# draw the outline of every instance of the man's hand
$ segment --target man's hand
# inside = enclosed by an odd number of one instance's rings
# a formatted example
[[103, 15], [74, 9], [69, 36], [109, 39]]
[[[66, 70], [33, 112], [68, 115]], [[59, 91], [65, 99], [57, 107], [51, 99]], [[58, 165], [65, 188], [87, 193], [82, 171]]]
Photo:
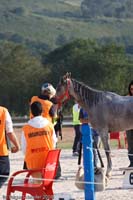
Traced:
[[12, 147], [11, 148], [11, 152], [14, 153], [15, 153], [19, 151], [19, 147], [14, 146]]

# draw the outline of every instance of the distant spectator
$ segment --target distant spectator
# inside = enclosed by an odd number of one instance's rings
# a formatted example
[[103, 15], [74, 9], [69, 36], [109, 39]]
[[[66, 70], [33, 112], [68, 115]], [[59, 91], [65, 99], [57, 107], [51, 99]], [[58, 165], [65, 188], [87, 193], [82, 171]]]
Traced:
[[81, 124], [79, 119], [79, 115], [80, 107], [78, 103], [75, 103], [73, 106], [72, 111], [73, 121], [73, 125], [75, 133], [74, 141], [73, 144], [72, 148], [73, 152], [73, 156], [78, 156], [79, 154], [79, 150], [81, 138], [81, 134], [80, 127]]

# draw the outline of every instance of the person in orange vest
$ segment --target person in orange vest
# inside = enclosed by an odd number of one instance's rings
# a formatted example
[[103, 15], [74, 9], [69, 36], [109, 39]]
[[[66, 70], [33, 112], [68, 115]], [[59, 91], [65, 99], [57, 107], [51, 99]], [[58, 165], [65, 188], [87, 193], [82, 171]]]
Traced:
[[6, 181], [7, 180], [10, 173], [10, 169], [9, 154], [9, 148], [7, 142], [7, 137], [11, 144], [11, 152], [14, 153], [18, 152], [20, 147], [19, 143], [13, 130], [13, 126], [11, 117], [8, 111], [5, 107], [0, 106], [0, 189], [2, 186]]
[[[36, 101], [40, 102], [42, 105], [42, 110], [43, 108], [42, 115], [42, 116], [47, 118], [49, 121], [53, 122], [56, 114], [56, 108], [53, 103], [52, 100], [52, 99], [55, 95], [56, 91], [53, 86], [49, 83], [44, 83], [41, 88], [41, 94], [38, 96], [33, 96], [31, 99], [30, 104], [31, 104]], [[33, 116], [31, 112], [30, 113], [30, 118], [34, 117]]]
[[[43, 117], [42, 114], [42, 106], [40, 102], [33, 102], [30, 106], [31, 113], [33, 117], [29, 120], [27, 124], [23, 126], [23, 131], [21, 139], [22, 149], [25, 155], [25, 159], [28, 170], [29, 169], [43, 168], [49, 150], [54, 149], [56, 146], [57, 139], [55, 133], [53, 126], [53, 125], [48, 119]], [[39, 173], [35, 173], [31, 175], [35, 178], [41, 178], [41, 174]], [[38, 180], [34, 181], [37, 182], [41, 182]]]

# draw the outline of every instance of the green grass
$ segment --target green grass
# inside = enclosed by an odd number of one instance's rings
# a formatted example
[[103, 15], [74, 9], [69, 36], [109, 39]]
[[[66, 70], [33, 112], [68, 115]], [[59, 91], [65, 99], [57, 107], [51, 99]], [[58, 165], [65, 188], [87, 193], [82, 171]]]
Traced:
[[67, 142], [65, 143], [58, 143], [58, 148], [65, 149], [72, 149], [72, 143], [71, 142]]
[[[110, 143], [111, 149], [118, 149], [118, 141], [116, 140], [111, 140]], [[121, 139], [121, 148], [125, 148], [125, 144], [123, 139]]]
[[[58, 148], [65, 149], [72, 149], [73, 142], [72, 141], [68, 141], [64, 142], [60, 141], [58, 143]], [[110, 145], [111, 149], [118, 149], [118, 141], [116, 140], [110, 140]], [[125, 148], [125, 143], [122, 137], [121, 142], [121, 148]], [[103, 148], [102, 145], [101, 148]]]

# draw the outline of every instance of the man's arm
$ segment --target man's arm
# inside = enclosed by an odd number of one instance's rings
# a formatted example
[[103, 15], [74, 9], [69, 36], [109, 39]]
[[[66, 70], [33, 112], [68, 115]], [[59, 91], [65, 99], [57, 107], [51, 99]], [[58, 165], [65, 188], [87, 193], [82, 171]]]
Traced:
[[6, 109], [6, 122], [5, 126], [6, 124], [5, 130], [6, 128], [6, 134], [7, 136], [14, 146], [11, 147], [11, 151], [12, 153], [16, 153], [20, 148], [20, 146], [17, 138], [14, 132], [13, 131], [13, 125], [11, 117], [8, 111]]
[[14, 153], [18, 152], [20, 148], [19, 142], [18, 141], [16, 136], [13, 132], [11, 133], [7, 133], [8, 138], [9, 138], [13, 145], [12, 147], [11, 145], [11, 152]]

